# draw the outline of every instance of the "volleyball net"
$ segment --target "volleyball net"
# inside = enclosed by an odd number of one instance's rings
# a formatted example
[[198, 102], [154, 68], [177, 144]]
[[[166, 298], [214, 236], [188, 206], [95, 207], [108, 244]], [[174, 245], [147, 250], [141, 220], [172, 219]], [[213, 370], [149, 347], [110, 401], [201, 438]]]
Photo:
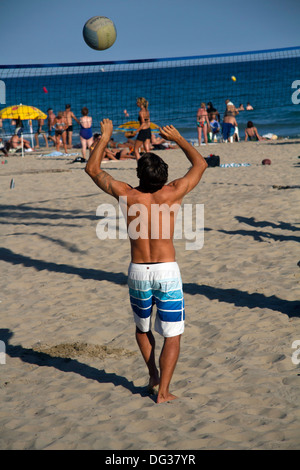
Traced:
[[[59, 111], [64, 112], [67, 104], [71, 105], [71, 109], [78, 120], [82, 115], [82, 108], [86, 106], [93, 121], [93, 132], [100, 132], [100, 121], [104, 118], [112, 119], [116, 136], [120, 130], [120, 139], [126, 126], [130, 128], [132, 122], [137, 120], [138, 110], [135, 100], [139, 97], [145, 97], [149, 103], [151, 121], [159, 126], [172, 124], [187, 135], [196, 128], [196, 115], [201, 103], [211, 102], [218, 111], [222, 120], [225, 109], [225, 100], [229, 99], [238, 107], [251, 104], [255, 111], [256, 120], [263, 124], [265, 119], [278, 119], [286, 113], [296, 113], [299, 118], [299, 108], [293, 106], [300, 101], [300, 47], [215, 55], [157, 59], [60, 64], [22, 65], [0, 65], [0, 115], [4, 108], [21, 104], [38, 108], [46, 115], [50, 107], [56, 115]], [[9, 136], [14, 133], [16, 124], [14, 119], [7, 117], [2, 120], [2, 133]], [[30, 122], [34, 133], [37, 128], [37, 117]], [[79, 125], [73, 121], [74, 133], [79, 132]], [[22, 116], [25, 128], [28, 124]], [[43, 126], [47, 132], [47, 120]]]

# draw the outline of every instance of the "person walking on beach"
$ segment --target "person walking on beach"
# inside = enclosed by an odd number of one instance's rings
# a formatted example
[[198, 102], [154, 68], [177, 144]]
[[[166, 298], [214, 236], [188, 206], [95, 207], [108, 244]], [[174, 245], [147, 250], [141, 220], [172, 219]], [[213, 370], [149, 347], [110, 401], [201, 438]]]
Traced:
[[44, 130], [43, 131], [44, 119], [38, 119], [38, 126], [37, 130], [35, 134], [36, 146], [35, 148], [38, 149], [39, 147], [39, 135], [41, 134], [43, 137], [45, 141], [45, 145], [47, 149], [48, 147], [48, 140]]
[[[226, 142], [229, 138], [231, 143], [234, 140], [239, 141], [239, 135], [238, 124], [235, 118], [239, 113], [238, 109], [235, 106], [229, 99], [226, 99], [225, 102], [226, 106], [223, 123], [232, 124], [234, 123], [235, 128], [234, 131], [233, 135], [231, 135], [231, 125], [229, 126], [225, 125], [224, 127], [226, 131], [224, 132], [230, 131], [230, 136], [229, 134], [227, 138], [223, 137]], [[230, 119], [233, 118], [235, 119]]]
[[[126, 214], [127, 226], [131, 247], [131, 261], [128, 273], [128, 282], [130, 299], [136, 325], [136, 340], [149, 371], [149, 388], [158, 387], [157, 404], [178, 398], [169, 392], [169, 387], [180, 352], [180, 341], [184, 328], [185, 317], [182, 284], [179, 268], [175, 260], [175, 251], [173, 243], [175, 216], [173, 209], [174, 205], [180, 205], [185, 195], [191, 191], [199, 182], [207, 166], [206, 161], [194, 147], [183, 138], [176, 128], [171, 125], [160, 128], [160, 133], [165, 140], [173, 141], [182, 149], [191, 165], [186, 175], [167, 184], [168, 174], [168, 166], [160, 157], [153, 153], [146, 153], [138, 160], [137, 169], [139, 185], [135, 188], [124, 182], [116, 180], [101, 168], [102, 160], [113, 130], [112, 120], [104, 119], [101, 123], [102, 136], [90, 156], [85, 170], [99, 188], [119, 201]], [[151, 315], [154, 302], [157, 307], [155, 330], [164, 337], [163, 347], [159, 358], [160, 376], [155, 361], [155, 341], [151, 328]], [[163, 218], [158, 218], [155, 225], [152, 217], [158, 207], [168, 208], [168, 224], [169, 232], [167, 237]], [[140, 228], [140, 233], [134, 231], [137, 221]], [[136, 209], [140, 215], [136, 216]]]
[[52, 108], [49, 108], [47, 111], [48, 119], [47, 117], [48, 125], [48, 140], [50, 140], [52, 141], [54, 145], [56, 145], [55, 134], [55, 120], [56, 116], [54, 113]]
[[237, 123], [235, 117], [231, 115], [226, 115], [223, 120], [222, 127], [223, 141], [227, 143], [228, 142], [232, 143], [233, 141], [233, 136], [234, 136], [237, 125]]
[[91, 147], [91, 146], [93, 142], [92, 121], [92, 117], [88, 115], [89, 111], [87, 107], [83, 107], [81, 113], [82, 113], [82, 117], [80, 119], [80, 138], [82, 150], [82, 155], [85, 160], [86, 158], [86, 149]]
[[66, 134], [67, 132], [66, 138], [67, 136], [67, 146], [69, 149], [72, 148], [72, 141], [73, 127], [73, 123], [72, 119], [74, 119], [79, 125], [80, 123], [80, 122], [76, 117], [71, 109], [71, 105], [69, 104], [68, 103], [65, 107], [64, 117], [65, 117], [67, 123]]
[[134, 133], [134, 135], [138, 134], [135, 143], [134, 151], [137, 161], [140, 157], [139, 149], [143, 146], [145, 151], [148, 152], [150, 151], [151, 141], [150, 115], [148, 108], [149, 103], [145, 98], [141, 97], [137, 99], [137, 106], [140, 107], [140, 110], [138, 118], [140, 126]]
[[199, 146], [201, 145], [202, 131], [203, 130], [204, 143], [207, 144], [208, 142], [208, 133], [210, 129], [209, 122], [209, 118], [208, 113], [206, 109], [206, 105], [205, 103], [201, 103], [201, 105], [197, 113], [197, 120], [198, 140]]
[[66, 130], [67, 124], [64, 117], [64, 114], [61, 110], [57, 115], [54, 121], [55, 133], [56, 150], [59, 152], [60, 147], [61, 143], [62, 142], [64, 149], [64, 150], [66, 154], [68, 153], [67, 149], [66, 136]]

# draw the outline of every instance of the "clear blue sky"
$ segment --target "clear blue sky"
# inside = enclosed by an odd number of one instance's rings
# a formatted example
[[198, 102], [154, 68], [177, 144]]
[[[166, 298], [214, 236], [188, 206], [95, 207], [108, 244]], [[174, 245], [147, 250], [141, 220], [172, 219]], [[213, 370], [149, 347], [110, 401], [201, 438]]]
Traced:
[[[298, 46], [300, 42], [299, 26], [300, 0], [222, 0], [105, 0], [0, 0], [0, 64], [26, 64], [79, 62], [121, 60], [189, 56]], [[114, 21], [117, 31], [117, 40], [111, 48], [105, 51], [95, 51], [87, 46], [82, 37], [82, 29], [85, 22], [91, 17], [96, 15], [109, 17]]]

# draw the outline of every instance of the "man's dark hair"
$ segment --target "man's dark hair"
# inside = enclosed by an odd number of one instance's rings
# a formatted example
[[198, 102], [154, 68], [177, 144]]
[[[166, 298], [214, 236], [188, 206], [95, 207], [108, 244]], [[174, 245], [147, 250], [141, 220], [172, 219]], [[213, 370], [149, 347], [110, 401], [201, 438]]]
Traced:
[[154, 192], [160, 189], [164, 186], [168, 179], [168, 165], [157, 155], [153, 153], [149, 152], [143, 155], [138, 161], [137, 168], [137, 175], [140, 180], [140, 186], [143, 191], [150, 192]]

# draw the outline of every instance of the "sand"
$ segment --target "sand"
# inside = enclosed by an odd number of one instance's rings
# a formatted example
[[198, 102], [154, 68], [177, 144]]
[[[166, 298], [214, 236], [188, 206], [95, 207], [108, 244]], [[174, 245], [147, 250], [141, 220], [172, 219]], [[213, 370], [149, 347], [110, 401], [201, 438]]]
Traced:
[[[176, 240], [175, 245], [184, 285], [186, 308], [186, 326], [181, 345], [181, 352], [170, 389], [179, 399], [158, 405], [145, 389], [148, 379], [145, 365], [136, 344], [126, 281], [130, 253], [128, 240], [99, 240], [96, 235], [98, 204], [116, 202], [97, 188], [86, 174], [82, 163], [71, 163], [75, 156], [46, 157], [44, 151], [18, 156], [9, 156], [0, 168], [1, 220], [1, 339], [6, 348], [5, 363], [0, 364], [0, 449], [86, 449], [115, 450], [300, 449], [300, 365], [292, 362], [292, 355], [300, 360], [300, 354], [291, 345], [300, 338], [299, 282], [299, 195], [300, 149], [299, 140], [274, 141], [221, 144], [198, 147], [204, 156], [213, 153], [219, 155], [222, 163], [251, 163], [248, 167], [224, 168], [208, 168], [199, 186], [186, 197], [185, 203], [205, 205], [205, 235], [203, 249], [195, 251], [186, 250], [186, 240]], [[170, 166], [170, 179], [183, 175], [189, 166], [181, 150], [156, 151]], [[115, 178], [136, 184], [136, 161], [106, 162], [105, 167]], [[271, 158], [271, 166], [261, 166], [263, 158]], [[163, 340], [156, 333], [158, 352]], [[14, 189], [9, 189], [12, 177], [15, 183]]]

